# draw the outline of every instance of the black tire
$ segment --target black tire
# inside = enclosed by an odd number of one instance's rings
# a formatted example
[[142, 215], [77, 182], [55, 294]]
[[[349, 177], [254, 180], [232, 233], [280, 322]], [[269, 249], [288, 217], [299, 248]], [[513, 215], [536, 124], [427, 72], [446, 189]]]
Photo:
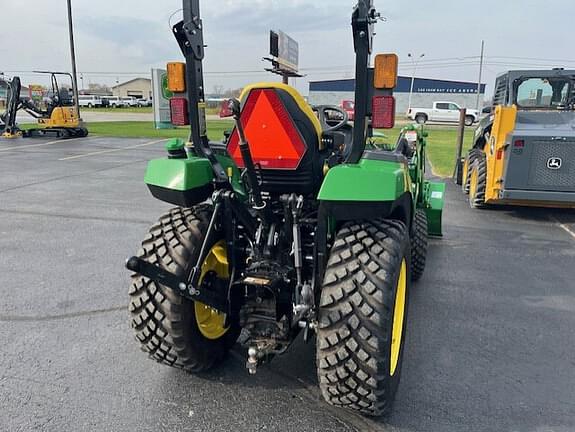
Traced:
[[87, 107], [91, 109], [92, 107], [93, 109], [93, 107], [92, 103], [88, 103]]
[[469, 126], [467, 127], [473, 126], [473, 125], [475, 122], [475, 117], [471, 116], [466, 116], [465, 119], [465, 126]]
[[416, 123], [422, 125], [427, 123], [428, 119], [427, 115], [423, 114], [417, 114], [415, 118]]
[[483, 152], [479, 149], [475, 148], [471, 149], [466, 157], [463, 167], [462, 182], [462, 190], [465, 194], [469, 194], [470, 182], [470, 173], [472, 168], [475, 161], [480, 155]]
[[428, 248], [428, 221], [426, 211], [419, 209], [416, 212], [414, 222], [413, 233], [411, 239], [411, 278], [413, 282], [420, 280], [424, 273], [426, 265], [426, 260]]
[[[391, 409], [400, 380], [410, 282], [410, 243], [407, 228], [402, 222], [385, 220], [346, 224], [338, 233], [331, 252], [325, 275], [321, 298], [317, 339], [317, 361], [320, 386], [323, 396], [328, 403], [354, 410], [373, 416], [386, 415]], [[396, 366], [393, 375], [391, 371], [392, 332], [397, 290], [402, 270], [405, 287], [404, 317]]]
[[[201, 333], [195, 315], [194, 302], [184, 298], [166, 288], [138, 275], [133, 275], [129, 293], [130, 297], [129, 309], [132, 327], [142, 350], [157, 362], [193, 373], [198, 373], [210, 369], [222, 361], [240, 333], [237, 328], [230, 328], [225, 335], [215, 340], [208, 339]], [[141, 258], [179, 275], [188, 275], [195, 264], [206, 232], [212, 210], [211, 206], [202, 205], [191, 209], [176, 208], [161, 217], [158, 223], [153, 226], [144, 241], [138, 255]]]
[[[487, 163], [485, 153], [480, 151], [471, 168], [470, 177], [469, 203], [472, 209], [481, 209], [487, 207], [485, 202], [487, 183]], [[473, 176], [477, 175], [477, 181], [476, 188], [473, 187]]]

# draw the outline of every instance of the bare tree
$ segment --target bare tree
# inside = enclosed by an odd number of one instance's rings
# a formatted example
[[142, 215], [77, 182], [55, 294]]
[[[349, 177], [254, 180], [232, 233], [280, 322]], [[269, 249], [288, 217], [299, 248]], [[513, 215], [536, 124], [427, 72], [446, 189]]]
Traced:
[[224, 86], [220, 85], [215, 85], [213, 88], [213, 92], [214, 96], [220, 97], [224, 95], [225, 90]]

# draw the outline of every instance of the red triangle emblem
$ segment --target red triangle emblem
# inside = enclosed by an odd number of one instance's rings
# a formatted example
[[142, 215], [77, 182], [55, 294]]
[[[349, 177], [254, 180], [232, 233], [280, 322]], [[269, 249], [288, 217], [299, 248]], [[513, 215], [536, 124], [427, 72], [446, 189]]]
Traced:
[[[250, 148], [254, 163], [264, 169], [282, 169], [293, 170], [297, 169], [301, 160], [305, 154], [307, 149], [303, 140], [292, 119], [276, 91], [272, 89], [258, 89], [250, 91], [242, 112], [241, 119]], [[239, 133], [234, 129], [228, 148], [229, 153], [240, 168], [244, 167], [239, 146]]]

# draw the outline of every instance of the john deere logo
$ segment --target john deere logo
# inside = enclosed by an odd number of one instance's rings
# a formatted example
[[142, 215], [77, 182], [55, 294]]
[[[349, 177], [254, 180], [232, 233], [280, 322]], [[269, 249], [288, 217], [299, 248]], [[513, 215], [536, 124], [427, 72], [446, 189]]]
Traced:
[[164, 99], [169, 100], [174, 96], [173, 92], [171, 92], [168, 88], [168, 80], [167, 73], [163, 73], [161, 77], [162, 81], [162, 94], [164, 98]]
[[559, 170], [562, 166], [562, 160], [561, 158], [553, 157], [554, 158], [550, 158], [547, 163], [547, 168], [553, 170]]

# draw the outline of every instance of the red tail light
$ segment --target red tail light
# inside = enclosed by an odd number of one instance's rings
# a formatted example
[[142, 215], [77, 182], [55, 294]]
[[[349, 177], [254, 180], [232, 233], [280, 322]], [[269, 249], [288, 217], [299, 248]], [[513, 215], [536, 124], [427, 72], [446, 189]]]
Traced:
[[395, 107], [396, 105], [394, 96], [375, 96], [372, 100], [372, 124], [373, 128], [392, 129], [395, 125]]
[[188, 103], [186, 98], [171, 98], [170, 103], [171, 123], [176, 126], [186, 126], [190, 124], [189, 121]]
[[523, 140], [515, 140], [514, 143], [514, 147], [517, 148], [524, 148], [525, 146], [525, 141]]
[[[242, 110], [241, 119], [255, 164], [260, 166], [264, 169], [284, 169], [293, 170], [298, 168], [300, 162], [307, 150], [306, 146], [290, 115], [275, 90], [269, 89], [257, 89], [251, 91]], [[227, 150], [238, 166], [243, 168], [244, 166], [239, 147], [239, 137], [236, 129], [234, 130]]]
[[503, 158], [503, 149], [498, 149], [496, 156], [497, 161], [498, 160], [502, 160]]

